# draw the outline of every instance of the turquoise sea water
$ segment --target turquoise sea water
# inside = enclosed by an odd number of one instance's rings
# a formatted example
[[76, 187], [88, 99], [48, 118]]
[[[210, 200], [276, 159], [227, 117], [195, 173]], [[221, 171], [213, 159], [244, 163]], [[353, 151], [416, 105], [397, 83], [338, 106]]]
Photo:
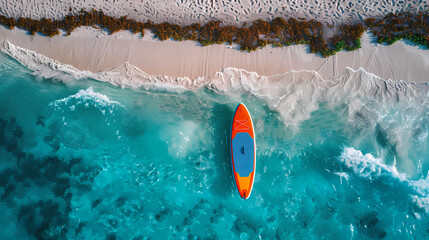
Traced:
[[[427, 85], [408, 85], [384, 92], [385, 81], [375, 80], [378, 85], [369, 84], [338, 98], [328, 88], [309, 90], [303, 82], [289, 88], [279, 105], [250, 91], [230, 92], [218, 91], [205, 88], [177, 93], [165, 91], [148, 91], [141, 89], [124, 89], [90, 79], [63, 82], [60, 77], [43, 79], [6, 55], [0, 55], [0, 236], [4, 239], [279, 239], [426, 239], [429, 234], [429, 183], [427, 179], [429, 167], [429, 114]], [[245, 103], [252, 115], [255, 126], [257, 146], [257, 168], [252, 196], [247, 200], [240, 199], [233, 183], [229, 154], [229, 129], [233, 112], [238, 102]], [[302, 109], [313, 109], [304, 117], [297, 117]], [[302, 97], [317, 96], [315, 105]], [[415, 88], [421, 90], [408, 94], [397, 94]], [[309, 91], [302, 95], [303, 88]], [[300, 80], [310, 82], [315, 79]]]

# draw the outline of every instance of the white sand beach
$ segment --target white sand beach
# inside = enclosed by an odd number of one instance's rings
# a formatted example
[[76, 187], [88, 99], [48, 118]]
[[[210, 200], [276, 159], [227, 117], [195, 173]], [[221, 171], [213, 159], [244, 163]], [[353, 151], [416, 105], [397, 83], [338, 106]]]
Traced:
[[[97, 72], [113, 68], [128, 63], [151, 75], [194, 78], [201, 77], [208, 77], [229, 67], [243, 69], [264, 76], [270, 76], [296, 70], [313, 70], [326, 77], [331, 77], [336, 75], [347, 67], [354, 69], [362, 68], [384, 79], [401, 80], [411, 82], [428, 82], [426, 75], [429, 71], [429, 51], [401, 40], [390, 46], [375, 44], [370, 33], [365, 33], [362, 39], [362, 48], [353, 52], [342, 51], [333, 56], [326, 58], [310, 53], [307, 45], [298, 45], [280, 48], [266, 47], [250, 53], [241, 51], [234, 45], [214, 45], [203, 47], [198, 42], [188, 41], [178, 42], [170, 40], [160, 42], [148, 30], [143, 38], [139, 35], [124, 31], [110, 35], [102, 30], [91, 27], [79, 27], [68, 37], [63, 33], [52, 38], [40, 35], [32, 36], [27, 32], [16, 28], [11, 31], [0, 25], [0, 45], [8, 42], [20, 47], [34, 51], [62, 63], [68, 64], [82, 70]], [[368, 17], [381, 16], [390, 12], [405, 10], [421, 10], [426, 8], [427, 1], [327, 1], [275, 1], [271, 0], [231, 1], [189, 1], [185, 0], [175, 1], [138, 1], [134, 0], [96, 1], [91, 4], [85, 1], [46, 1], [24, 0], [17, 1], [1, 0], [0, 14], [16, 17], [49, 18], [59, 19], [70, 13], [69, 8], [76, 12], [81, 9], [100, 9], [109, 15], [119, 17], [125, 15], [140, 21], [150, 20], [156, 22], [170, 22], [184, 24], [220, 19], [226, 24], [240, 24], [260, 18], [267, 19], [279, 16], [304, 17], [334, 24], [348, 23]]]
[[264, 76], [269, 76], [284, 73], [293, 70], [313, 70], [326, 77], [333, 77], [347, 67], [354, 69], [362, 68], [384, 79], [401, 80], [411, 82], [428, 82], [426, 75], [429, 71], [429, 51], [420, 48], [403, 41], [399, 41], [390, 46], [386, 46], [373, 43], [370, 33], [365, 33], [362, 39], [362, 48], [352, 52], [342, 51], [333, 56], [326, 58], [310, 53], [307, 45], [298, 45], [281, 48], [266, 47], [250, 53], [238, 50], [237, 46], [221, 45], [214, 45], [203, 47], [198, 42], [188, 41], [179, 42], [168, 40], [163, 42], [155, 39], [148, 31], [144, 38], [125, 31], [109, 35], [101, 30], [90, 27], [81, 27], [68, 36], [61, 35], [51, 38], [39, 35], [31, 36], [25, 31], [18, 29], [10, 30], [0, 27], [0, 42], [2, 46], [6, 40], [17, 46], [31, 50], [63, 63], [71, 65], [80, 70], [87, 70], [93, 72], [97, 72], [128, 63], [137, 67], [144, 72], [151, 75], [160, 75], [195, 78], [202, 76], [207, 78], [228, 67], [243, 69]]

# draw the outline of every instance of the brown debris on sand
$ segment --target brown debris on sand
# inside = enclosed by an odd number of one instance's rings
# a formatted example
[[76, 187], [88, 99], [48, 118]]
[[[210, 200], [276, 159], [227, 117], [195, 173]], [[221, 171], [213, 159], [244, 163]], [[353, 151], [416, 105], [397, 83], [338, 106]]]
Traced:
[[129, 19], [125, 16], [118, 18], [105, 15], [102, 11], [93, 10], [89, 11], [82, 10], [78, 15], [70, 14], [62, 20], [52, 20], [44, 18], [37, 20], [29, 18], [21, 18], [17, 19], [0, 16], [0, 24], [12, 29], [16, 27], [29, 31], [32, 35], [39, 33], [51, 37], [58, 35], [61, 28], [68, 35], [76, 28], [82, 26], [96, 26], [107, 30], [111, 34], [123, 30], [144, 34], [145, 29], [151, 30], [159, 40], [173, 39], [177, 41], [190, 40], [199, 42], [204, 46], [214, 44], [235, 43], [239, 45], [241, 50], [250, 52], [270, 44], [277, 47], [287, 46], [293, 44], [308, 44], [312, 53], [320, 53], [324, 58], [344, 49], [350, 51], [360, 48], [360, 38], [365, 30], [370, 30], [374, 35], [379, 43], [391, 44], [400, 39], [407, 39], [418, 45], [429, 47], [429, 14], [425, 12], [413, 13], [408, 12], [392, 13], [380, 19], [368, 18], [361, 24], [343, 25], [334, 30], [338, 33], [325, 41], [322, 23], [314, 20], [307, 21], [303, 18], [290, 18], [286, 20], [282, 18], [276, 18], [271, 21], [259, 19], [255, 21], [249, 26], [244, 23], [242, 27], [230, 26], [223, 26], [221, 21], [212, 21], [202, 26], [197, 23], [185, 26], [167, 23], [153, 24], [150, 20], [144, 23]]

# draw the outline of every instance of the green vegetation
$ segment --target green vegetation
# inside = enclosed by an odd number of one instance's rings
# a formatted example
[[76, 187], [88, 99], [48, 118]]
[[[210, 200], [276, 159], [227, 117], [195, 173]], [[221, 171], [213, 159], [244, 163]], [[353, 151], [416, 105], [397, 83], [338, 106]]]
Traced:
[[390, 45], [397, 41], [401, 39], [405, 39], [409, 40], [418, 45], [429, 47], [429, 14], [426, 12], [420, 12], [416, 14], [408, 13], [392, 13], [387, 15], [383, 18], [377, 20], [372, 18], [370, 19], [366, 19], [365, 22], [368, 28], [370, 28], [376, 38], [378, 43], [385, 43]]
[[[324, 58], [344, 49], [350, 51], [361, 48], [360, 38], [365, 30], [370, 30], [374, 35], [378, 43], [392, 44], [399, 39], [407, 39], [416, 44], [429, 47], [429, 14], [425, 12], [413, 13], [408, 12], [400, 13], [391, 13], [380, 19], [368, 18], [362, 24], [348, 25], [343, 25], [336, 29], [338, 33], [326, 41], [323, 37], [322, 23], [314, 20], [310, 20], [290, 18], [286, 20], [282, 18], [276, 18], [269, 22], [260, 19], [255, 21], [249, 26], [245, 23], [242, 27], [228, 26], [222, 26], [221, 21], [212, 21], [202, 26], [198, 23], [182, 27], [178, 25], [168, 23], [154, 24], [149, 21], [145, 23], [129, 19], [125, 16], [118, 18], [107, 16], [101, 11], [92, 10], [88, 12], [83, 10], [78, 14], [70, 14], [62, 20], [53, 20], [47, 19], [35, 20], [28, 18], [21, 18], [17, 19], [0, 16], [0, 24], [12, 29], [16, 27], [29, 31], [32, 35], [39, 33], [51, 37], [59, 34], [62, 28], [68, 35], [79, 26], [97, 26], [108, 31], [112, 34], [121, 30], [127, 30], [144, 35], [145, 28], [151, 30], [159, 40], [163, 41], [171, 38], [178, 41], [187, 40], [197, 41], [204, 46], [214, 44], [231, 43], [238, 43], [243, 51], [252, 51], [270, 44], [276, 47], [288, 46], [292, 44], [309, 44], [311, 53], [320, 53]], [[328, 24], [329, 29], [334, 27]]]

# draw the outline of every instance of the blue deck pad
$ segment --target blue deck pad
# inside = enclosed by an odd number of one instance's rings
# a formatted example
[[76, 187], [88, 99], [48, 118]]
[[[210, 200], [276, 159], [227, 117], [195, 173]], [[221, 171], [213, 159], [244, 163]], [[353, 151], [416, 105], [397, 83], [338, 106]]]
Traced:
[[235, 170], [241, 177], [245, 177], [249, 176], [252, 171], [253, 173], [254, 159], [254, 139], [246, 132], [242, 133], [237, 133], [232, 141], [232, 147], [234, 164]]

